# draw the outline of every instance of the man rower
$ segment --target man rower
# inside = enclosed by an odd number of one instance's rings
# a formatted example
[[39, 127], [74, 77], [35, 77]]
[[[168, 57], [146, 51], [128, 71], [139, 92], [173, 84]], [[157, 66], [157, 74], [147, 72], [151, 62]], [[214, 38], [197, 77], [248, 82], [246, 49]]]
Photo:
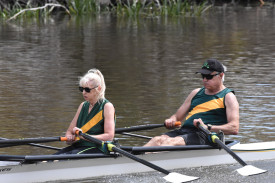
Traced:
[[165, 120], [165, 126], [169, 129], [175, 128], [175, 122], [185, 120], [181, 128], [166, 133], [160, 136], [157, 136], [151, 139], [145, 146], [168, 146], [191, 145], [211, 145], [213, 144], [204, 133], [197, 128], [198, 121], [205, 128], [212, 132], [216, 132], [217, 133], [221, 131], [227, 135], [234, 135], [238, 134], [239, 128], [239, 104], [233, 90], [226, 87], [223, 83], [225, 75], [226, 67], [217, 60], [215, 59], [207, 59], [204, 63], [201, 69], [197, 73], [201, 73], [203, 81], [203, 88], [198, 88], [192, 91], [174, 115]]

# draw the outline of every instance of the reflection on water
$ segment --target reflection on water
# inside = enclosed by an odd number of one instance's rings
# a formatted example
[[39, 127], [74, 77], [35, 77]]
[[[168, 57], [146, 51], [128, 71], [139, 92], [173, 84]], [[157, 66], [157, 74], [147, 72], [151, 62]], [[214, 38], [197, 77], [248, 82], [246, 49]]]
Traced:
[[[25, 22], [1, 23], [0, 30], [0, 62], [1, 66], [0, 79], [1, 83], [0, 96], [0, 120], [2, 136], [8, 138], [47, 136], [58, 136], [63, 135], [74, 115], [78, 106], [83, 99], [77, 88], [78, 78], [89, 69], [95, 67], [101, 70], [105, 77], [107, 86], [106, 96], [116, 106], [117, 120], [117, 127], [154, 123], [163, 123], [166, 118], [173, 114], [192, 90], [201, 86], [200, 76], [194, 74], [206, 58], [216, 58], [222, 61], [228, 68], [225, 84], [229, 87], [234, 89], [240, 103], [241, 127], [239, 135], [231, 138], [239, 139], [243, 142], [271, 141], [275, 139], [274, 70], [275, 66], [274, 39], [275, 20], [273, 8], [252, 8], [216, 9], [205, 16], [200, 18], [191, 17], [187, 18], [148, 18], [137, 20], [129, 20], [108, 16], [77, 18], [58, 17], [39, 22], [32, 20]], [[41, 153], [41, 149], [35, 148], [17, 147], [16, 152], [11, 148], [2, 148], [2, 153], [36, 154]], [[144, 139], [131, 138], [118, 135], [124, 145], [144, 144]], [[153, 136], [159, 134], [167, 130], [161, 128], [147, 132], [141, 132], [139, 134]], [[52, 143], [57, 146], [64, 146], [64, 143]]]

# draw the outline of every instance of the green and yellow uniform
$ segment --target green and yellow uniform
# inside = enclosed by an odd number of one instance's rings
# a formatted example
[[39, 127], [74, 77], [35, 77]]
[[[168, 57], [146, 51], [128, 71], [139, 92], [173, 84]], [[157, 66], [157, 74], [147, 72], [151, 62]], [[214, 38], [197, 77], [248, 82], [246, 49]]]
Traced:
[[193, 98], [191, 101], [191, 105], [187, 116], [183, 126], [181, 127], [194, 127], [193, 122], [194, 118], [195, 119], [201, 118], [204, 123], [207, 124], [218, 125], [222, 125], [227, 123], [226, 109], [225, 104], [225, 95], [230, 92], [234, 92], [233, 90], [226, 88], [220, 92], [214, 95], [209, 95], [205, 94], [205, 89], [204, 87], [199, 90], [199, 91]]
[[[83, 133], [86, 133], [90, 135], [96, 135], [103, 134], [104, 132], [104, 108], [105, 104], [109, 102], [106, 98], [104, 100], [95, 104], [89, 114], [89, 107], [90, 103], [86, 101], [84, 103], [78, 118], [77, 123], [77, 127], [82, 129]], [[77, 147], [82, 147], [84, 146], [94, 148], [99, 148], [102, 152], [106, 151], [101, 147], [100, 147], [93, 143], [81, 139], [75, 143], [74, 146]]]

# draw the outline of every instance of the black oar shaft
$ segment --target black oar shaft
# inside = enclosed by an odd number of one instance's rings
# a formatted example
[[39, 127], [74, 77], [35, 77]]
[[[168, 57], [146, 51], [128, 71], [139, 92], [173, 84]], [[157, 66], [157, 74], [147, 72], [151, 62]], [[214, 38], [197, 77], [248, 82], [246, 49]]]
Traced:
[[237, 155], [229, 148], [220, 140], [217, 138], [219, 137], [215, 138], [215, 142], [218, 144], [226, 151], [238, 162], [243, 166], [245, 166], [248, 164], [246, 163]]
[[[61, 148], [50, 146], [39, 144], [33, 143], [29, 143], [25, 145], [30, 145], [31, 146], [44, 148], [49, 149], [55, 150], [59, 150], [63, 149]], [[14, 145], [8, 144], [4, 145], [6, 144], [1, 144], [0, 146], [1, 148], [4, 147], [8, 147], [15, 146], [18, 144], [12, 144]], [[0, 137], [0, 140], [8, 140], [10, 139]]]
[[115, 152], [117, 152], [127, 157], [143, 164], [149, 167], [165, 174], [168, 175], [170, 172], [162, 168], [151, 163], [147, 161], [137, 157], [121, 149], [114, 146], [113, 145], [112, 150]]
[[219, 149], [209, 145], [189, 145], [187, 146], [146, 146], [148, 147], [142, 146], [120, 146], [120, 148], [124, 150], [133, 152], [137, 153], [144, 152], [153, 152], [170, 151], [180, 151], [197, 150], [214, 149]]
[[25, 156], [19, 155], [0, 155], [0, 161], [21, 161], [25, 160]]
[[33, 147], [38, 147], [47, 149], [56, 150], [61, 150], [62, 148], [50, 146], [39, 144], [33, 143], [29, 143], [26, 145], [35, 146]]
[[[115, 133], [130, 132], [144, 130], [148, 130], [161, 127], [165, 127], [165, 126], [164, 122], [163, 124], [150, 124], [135, 126], [129, 127], [119, 128], [115, 129]], [[175, 124], [176, 127], [180, 127], [181, 126], [181, 122], [180, 121], [176, 121]]]
[[[98, 154], [70, 154], [52, 155], [33, 155], [25, 156], [25, 160], [30, 161], [37, 161], [54, 160], [64, 160], [81, 159], [86, 159], [103, 158], [114, 157], [116, 156], [101, 154], [102, 153]], [[1, 158], [1, 154], [0, 156]]]
[[66, 138], [64, 137], [41, 137], [37, 138], [33, 138], [17, 139], [10, 139], [2, 140], [1, 139], [0, 144], [7, 145], [12, 145], [10, 146], [17, 145], [24, 145], [26, 144], [40, 142], [38, 143], [47, 142], [62, 141], [66, 141]]
[[120, 133], [123, 135], [124, 135], [136, 137], [147, 139], [152, 139], [152, 137], [141, 135], [135, 134], [124, 132]]
[[246, 163], [235, 153], [222, 142], [216, 135], [212, 135], [212, 134], [209, 130], [205, 129], [199, 122], [197, 124], [198, 128], [202, 131], [207, 135], [213, 136], [212, 137], [213, 142], [218, 144], [227, 152], [238, 162], [243, 166], [245, 166], [248, 164]]
[[[151, 163], [147, 161], [137, 157], [111, 144], [108, 145], [111, 145], [113, 151], [116, 152], [117, 152], [133, 160], [141, 163], [149, 167], [165, 174], [168, 175], [170, 172], [162, 168]], [[98, 145], [102, 145], [104, 142], [92, 137], [91, 136], [81, 132], [80, 130], [78, 133], [79, 136], [81, 136], [87, 140], [96, 143]]]
[[62, 160], [81, 159], [88, 159], [101, 158], [105, 158], [116, 157], [116, 155], [107, 155], [103, 154], [99, 153], [101, 154], [73, 154], [55, 155], [25, 155], [27, 156], [21, 155], [0, 155], [0, 161], [38, 161], [57, 160]]
[[157, 128], [162, 127], [165, 125], [163, 124], [150, 124], [146, 125], [142, 125], [129, 127], [122, 128], [119, 128], [115, 129], [115, 133], [130, 132], [143, 130], [147, 130]]

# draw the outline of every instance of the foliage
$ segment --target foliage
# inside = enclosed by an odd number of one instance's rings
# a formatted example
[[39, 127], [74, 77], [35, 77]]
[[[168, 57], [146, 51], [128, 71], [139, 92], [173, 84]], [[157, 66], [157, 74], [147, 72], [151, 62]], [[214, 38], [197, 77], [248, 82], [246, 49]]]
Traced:
[[72, 14], [81, 15], [93, 13], [100, 13], [101, 10], [100, 5], [97, 1], [93, 0], [72, 0], [70, 1], [69, 2], [69, 10]]
[[[113, 0], [112, 3], [103, 3], [98, 0], [68, 0], [66, 4], [66, 10], [68, 14], [72, 15], [81, 16], [94, 14], [95, 15], [104, 13], [108, 13], [117, 16], [133, 17], [148, 16], [152, 17], [157, 16], [200, 16], [208, 10], [212, 6], [208, 6], [206, 1], [200, 4], [195, 3], [194, 1], [186, 0]], [[25, 7], [23, 7], [18, 3], [14, 3], [12, 6], [0, 7], [0, 17], [7, 18], [11, 17], [15, 15], [20, 12], [20, 17], [28, 18], [29, 17], [36, 17], [38, 18], [47, 16], [51, 14], [53, 8], [48, 7], [41, 9], [36, 9], [30, 6], [31, 3], [27, 3]], [[19, 12], [27, 8], [29, 8], [28, 11]], [[65, 7], [64, 9], [58, 9], [64, 12]]]
[[201, 16], [210, 6], [208, 6], [206, 1], [200, 4], [196, 4], [195, 2], [186, 0], [162, 0], [164, 1], [156, 0], [117, 0], [111, 4], [103, 4], [99, 3], [99, 0], [70, 0], [69, 2], [70, 12], [79, 15], [88, 14], [92, 13], [97, 14], [105, 12], [115, 14], [118, 16], [126, 16], [130, 17], [147, 16]]

